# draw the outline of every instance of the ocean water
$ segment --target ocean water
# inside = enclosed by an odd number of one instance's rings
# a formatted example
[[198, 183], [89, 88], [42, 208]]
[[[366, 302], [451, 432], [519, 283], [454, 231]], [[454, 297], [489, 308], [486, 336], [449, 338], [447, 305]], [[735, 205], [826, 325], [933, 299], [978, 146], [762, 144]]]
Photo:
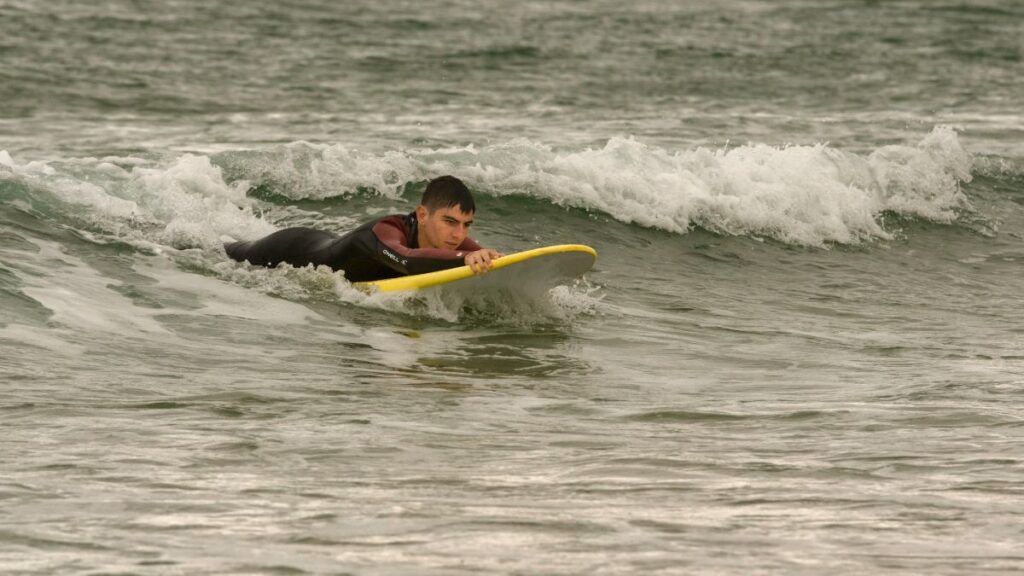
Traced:
[[[1024, 8], [1016, 1], [608, 1], [268, 2], [0, 0], [0, 572], [14, 574], [1017, 574], [1024, 569]], [[365, 295], [327, 269], [264, 269], [229, 261], [220, 244], [299, 224], [343, 232], [375, 216], [412, 210], [427, 180], [445, 173], [464, 178], [477, 196], [476, 239], [506, 252], [559, 243], [591, 244], [600, 258], [583, 280], [521, 302], [436, 292], [410, 296]]]

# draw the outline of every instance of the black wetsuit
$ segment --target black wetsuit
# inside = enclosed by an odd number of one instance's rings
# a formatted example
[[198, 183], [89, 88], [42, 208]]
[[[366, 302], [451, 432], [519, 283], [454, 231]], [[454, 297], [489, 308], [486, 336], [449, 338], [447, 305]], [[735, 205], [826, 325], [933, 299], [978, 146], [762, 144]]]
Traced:
[[341, 237], [329, 232], [300, 227], [281, 230], [258, 240], [225, 244], [225, 250], [232, 259], [272, 267], [284, 262], [294, 266], [325, 265], [335, 270], [344, 270], [346, 279], [352, 282], [368, 281], [446, 269], [464, 265], [465, 254], [482, 248], [468, 236], [456, 250], [425, 248], [418, 248], [416, 216], [414, 212], [407, 215], [393, 215], [367, 223]]

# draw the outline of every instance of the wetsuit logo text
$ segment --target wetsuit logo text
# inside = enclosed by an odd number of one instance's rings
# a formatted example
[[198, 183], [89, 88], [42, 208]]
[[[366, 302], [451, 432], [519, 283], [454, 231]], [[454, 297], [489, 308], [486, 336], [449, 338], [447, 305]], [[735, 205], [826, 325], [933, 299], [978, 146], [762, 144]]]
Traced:
[[400, 259], [399, 257], [386, 249], [382, 249], [382, 252], [388, 257], [393, 260], [397, 263], [399, 263], [403, 266], [407, 264], [407, 260]]

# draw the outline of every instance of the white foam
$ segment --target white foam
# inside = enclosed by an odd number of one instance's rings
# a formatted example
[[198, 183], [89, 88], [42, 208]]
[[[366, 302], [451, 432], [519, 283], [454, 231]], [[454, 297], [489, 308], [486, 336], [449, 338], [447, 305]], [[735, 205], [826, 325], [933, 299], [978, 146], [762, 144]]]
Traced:
[[195, 247], [220, 247], [220, 236], [257, 237], [274, 231], [275, 227], [254, 214], [251, 201], [246, 197], [248, 182], [240, 181], [229, 184], [225, 183], [220, 168], [212, 165], [208, 157], [185, 154], [168, 168], [133, 168], [127, 189], [141, 207], [155, 220], [164, 224], [160, 240], [168, 245], [180, 248]]
[[556, 287], [550, 291], [511, 302], [507, 294], [476, 295], [457, 290], [432, 289], [423, 291], [366, 293], [356, 288], [344, 278], [344, 272], [331, 270], [325, 266], [294, 267], [286, 264], [271, 268], [221, 261], [208, 267], [222, 280], [238, 286], [293, 301], [322, 301], [342, 303], [416, 316], [424, 316], [450, 322], [459, 322], [468, 315], [485, 318], [492, 322], [518, 324], [555, 321], [568, 321], [581, 315], [594, 313], [601, 297], [595, 294], [598, 289], [585, 283]]
[[915, 146], [887, 146], [871, 154], [868, 159], [875, 180], [885, 195], [885, 209], [947, 223], [955, 218], [957, 208], [968, 207], [967, 200], [960, 189], [959, 182], [970, 182], [974, 162], [972, 156], [962, 148], [954, 131], [948, 127], [938, 127]]
[[525, 326], [554, 322], [569, 322], [582, 315], [594, 314], [602, 297], [594, 294], [599, 289], [581, 282], [533, 293], [529, 292], [485, 290], [476, 292], [455, 285], [434, 287], [418, 291], [402, 293], [380, 293], [369, 296], [361, 305], [378, 307], [406, 313], [425, 316], [454, 323], [469, 319], [482, 320], [490, 324]]
[[202, 247], [208, 249], [219, 249], [222, 236], [249, 238], [265, 235], [277, 229], [255, 212], [253, 201], [246, 197], [248, 182], [225, 183], [220, 167], [212, 165], [207, 156], [183, 155], [166, 167], [152, 167], [135, 158], [76, 159], [59, 162], [57, 168], [44, 163], [18, 164], [4, 151], [0, 156], [0, 167], [48, 191], [57, 199], [76, 208], [71, 216], [82, 219], [124, 241], [141, 246], [149, 246], [155, 243], [176, 248]]
[[602, 149], [560, 153], [523, 141], [481, 151], [477, 162], [457, 170], [479, 188], [544, 198], [561, 205], [599, 210], [621, 220], [683, 234], [694, 224], [726, 234], [766, 236], [790, 243], [809, 245], [890, 237], [877, 221], [884, 210], [947, 222], [968, 205], [958, 183], [969, 180], [972, 158], [962, 149], [953, 130], [939, 127], [916, 145], [883, 147], [866, 158], [822, 145], [778, 147], [751, 145], [719, 150], [703, 149], [675, 152], [649, 146], [632, 139], [614, 138]]
[[556, 286], [549, 291], [550, 302], [560, 313], [563, 320], [572, 320], [581, 315], [593, 315], [597, 313], [605, 295], [599, 293], [599, 288], [591, 285], [585, 280], [581, 280], [572, 285]]
[[404, 183], [447, 173], [458, 174], [477, 190], [494, 195], [524, 194], [560, 205], [602, 211], [619, 220], [683, 234], [696, 225], [721, 233], [770, 237], [788, 243], [819, 246], [832, 242], [852, 243], [867, 239], [891, 237], [879, 222], [885, 211], [943, 222], [953, 221], [960, 210], [971, 208], [958, 185], [970, 180], [973, 158], [962, 147], [954, 130], [939, 126], [914, 145], [885, 146], [864, 157], [823, 145], [777, 147], [757, 144], [719, 149], [668, 150], [648, 145], [631, 138], [612, 138], [603, 148], [563, 152], [523, 139], [493, 146], [367, 154], [341, 146], [316, 146], [300, 143], [285, 148], [285, 161], [275, 168], [265, 165], [277, 156], [264, 157], [258, 173], [266, 175], [291, 198], [320, 198], [351, 193], [356, 187], [371, 187], [383, 196], [396, 197]]
[[402, 185], [408, 182], [423, 178], [427, 173], [423, 162], [406, 151], [387, 151], [379, 154], [367, 152], [341, 144], [325, 145], [300, 141], [276, 148], [255, 152], [224, 154], [230, 163], [251, 177], [270, 184], [275, 193], [295, 199], [320, 199], [348, 195], [359, 189], [371, 189], [384, 196], [398, 199]]
[[[824, 145], [776, 147], [756, 144], [720, 149], [665, 150], [628, 138], [614, 138], [601, 148], [563, 152], [525, 139], [484, 147], [369, 153], [339, 145], [325, 146], [297, 143], [266, 154], [243, 175], [255, 178], [265, 175], [291, 183], [282, 191], [294, 198], [321, 198], [370, 187], [387, 197], [398, 198], [406, 183], [450, 172], [466, 179], [476, 191], [496, 195], [524, 194], [560, 205], [601, 211], [619, 220], [683, 234], [696, 225], [723, 233], [773, 238], [784, 242], [816, 246], [891, 237], [879, 221], [885, 211], [949, 223], [970, 206], [959, 185], [970, 180], [974, 162], [950, 127], [938, 127], [916, 144], [883, 147], [867, 155], [849, 153]], [[95, 229], [154, 254], [163, 254], [206, 270], [231, 283], [291, 300], [320, 299], [459, 321], [467, 304], [422, 295], [365, 294], [353, 288], [339, 271], [284, 266], [270, 270], [227, 261], [220, 247], [225, 238], [256, 239], [277, 229], [259, 214], [261, 203], [246, 196], [249, 181], [226, 182], [221, 169], [206, 156], [186, 154], [163, 166], [140, 158], [110, 158], [20, 163], [0, 150], [0, 176], [24, 179], [75, 208], [68, 216], [88, 220]], [[79, 261], [90, 295], [61, 291], [62, 279], [30, 289], [68, 324], [113, 331], [123, 321], [141, 331], [163, 330], [144, 313], [131, 313], [131, 319], [91, 313], [86, 300], [111, 296]], [[597, 300], [586, 291], [563, 289], [552, 292], [543, 306], [552, 318], [595, 312]], [[207, 313], [246, 317], [255, 302], [232, 303], [229, 297], [211, 299]], [[480, 306], [500, 315], [500, 305], [484, 303]], [[299, 313], [295, 310], [281, 310], [281, 318]]]
[[131, 300], [110, 288], [121, 283], [102, 274], [79, 259], [64, 253], [57, 244], [36, 239], [33, 243], [40, 249], [37, 254], [25, 253], [19, 267], [31, 270], [30, 274], [17, 273], [23, 285], [21, 291], [52, 312], [50, 321], [62, 327], [80, 331], [121, 334], [141, 333], [148, 334], [170, 334], [154, 317], [154, 309], [136, 307]]
[[26, 345], [44, 349], [65, 356], [78, 356], [84, 353], [85, 347], [68, 341], [60, 332], [55, 333], [53, 329], [42, 327], [14, 324], [10, 324], [0, 328], [0, 340], [7, 340], [22, 345]]
[[56, 173], [54, 169], [44, 162], [32, 161], [25, 164], [20, 164], [16, 162], [6, 150], [0, 150], [0, 167], [3, 171], [17, 175], [32, 175], [39, 174], [48, 175]]
[[[718, 149], [666, 150], [628, 138], [613, 138], [602, 148], [563, 152], [525, 139], [481, 148], [393, 151], [376, 155], [341, 145], [325, 146], [301, 142], [257, 154], [241, 153], [225, 156], [250, 178], [264, 178], [281, 186], [276, 191], [294, 198], [321, 198], [348, 194], [357, 188], [370, 188], [387, 197], [397, 198], [406, 183], [445, 173], [457, 174], [481, 193], [499, 195], [524, 194], [560, 205], [600, 211], [622, 221], [683, 234], [696, 225], [721, 233], [773, 238], [788, 243], [817, 246], [891, 237], [880, 221], [884, 211], [949, 223], [970, 206], [959, 185], [970, 180], [973, 160], [950, 127], [938, 127], [914, 145], [885, 146], [864, 157], [823, 145], [776, 147], [758, 144]], [[0, 170], [44, 181], [62, 201], [90, 207], [93, 221], [126, 241], [218, 250], [224, 238], [254, 239], [276, 230], [259, 215], [259, 203], [245, 196], [249, 181], [225, 182], [222, 171], [205, 156], [185, 154], [166, 167], [153, 167], [136, 158], [93, 160], [89, 181], [57, 172], [45, 163], [18, 164], [5, 152], [0, 152]]]
[[283, 324], [303, 324], [323, 318], [303, 305], [276, 298], [272, 298], [236, 285], [205, 276], [180, 271], [167, 260], [158, 258], [150, 258], [135, 265], [136, 271], [156, 280], [159, 287], [196, 295], [203, 306], [199, 309], [187, 311], [174, 310], [175, 314], [187, 315], [222, 316], [258, 320], [262, 323]]

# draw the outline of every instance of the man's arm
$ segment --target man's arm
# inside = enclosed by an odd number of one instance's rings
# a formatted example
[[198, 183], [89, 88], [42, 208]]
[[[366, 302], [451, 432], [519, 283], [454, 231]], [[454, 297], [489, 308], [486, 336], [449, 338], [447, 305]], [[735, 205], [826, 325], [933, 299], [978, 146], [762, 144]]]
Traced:
[[466, 255], [481, 250], [477, 243], [468, 238], [455, 250], [428, 248], [408, 248], [405, 232], [395, 223], [383, 220], [373, 226], [372, 232], [377, 239], [375, 256], [381, 262], [397, 272], [406, 275], [427, 273], [461, 266], [466, 263]]

